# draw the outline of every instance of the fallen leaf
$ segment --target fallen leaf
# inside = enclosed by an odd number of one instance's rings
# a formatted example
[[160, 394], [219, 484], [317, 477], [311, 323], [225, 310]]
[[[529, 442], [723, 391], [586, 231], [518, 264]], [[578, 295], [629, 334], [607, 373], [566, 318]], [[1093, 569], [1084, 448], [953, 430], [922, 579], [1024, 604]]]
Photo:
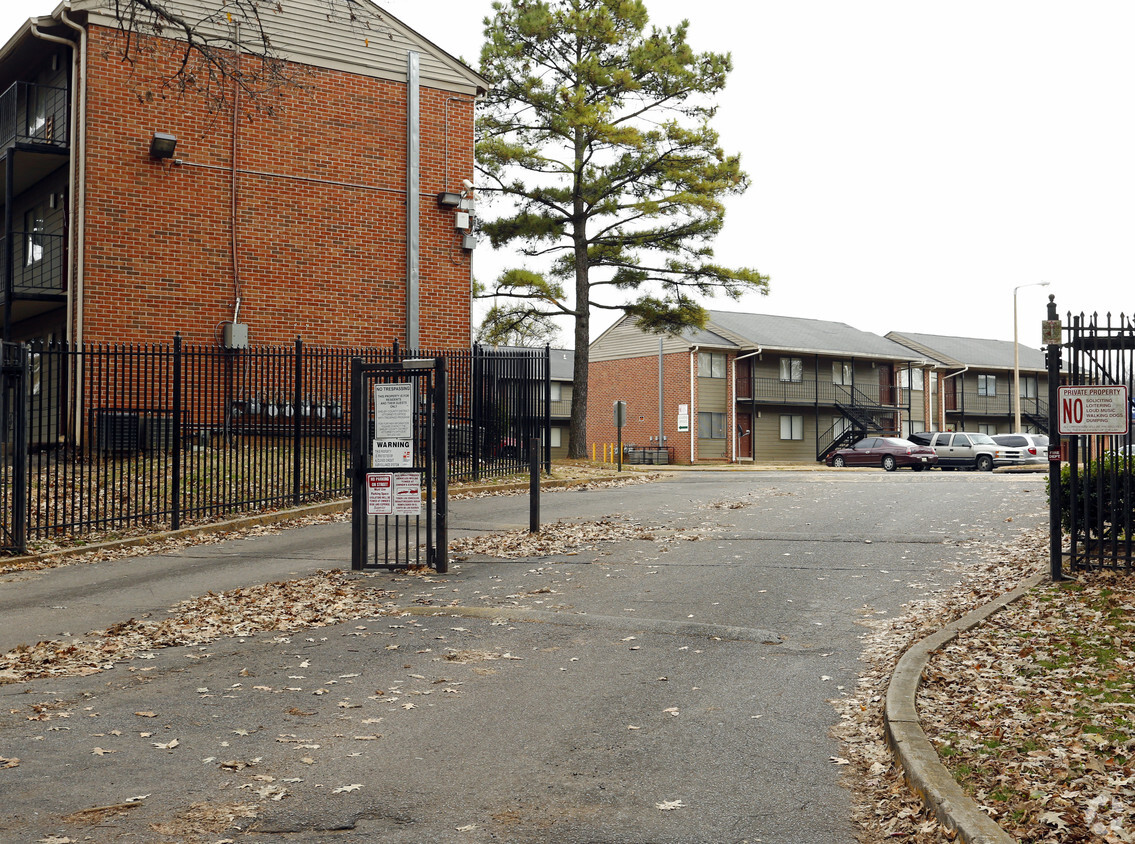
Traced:
[[339, 793], [352, 792], [358, 790], [362, 788], [362, 784], [350, 784], [333, 789], [333, 793]]
[[664, 811], [668, 811], [684, 807], [683, 801], [679, 799], [680, 800], [665, 801], [655, 804], [657, 809]]

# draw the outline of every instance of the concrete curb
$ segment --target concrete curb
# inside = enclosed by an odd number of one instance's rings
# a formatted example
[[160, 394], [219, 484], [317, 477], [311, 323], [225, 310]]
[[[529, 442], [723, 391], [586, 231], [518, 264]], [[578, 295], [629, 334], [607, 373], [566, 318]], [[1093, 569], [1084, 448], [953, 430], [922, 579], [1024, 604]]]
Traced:
[[975, 627], [1046, 579], [1045, 575], [1039, 573], [1028, 578], [1013, 590], [990, 603], [971, 612], [909, 648], [900, 659], [889, 683], [885, 701], [884, 724], [887, 741], [903, 770], [906, 781], [945, 826], [957, 831], [959, 839], [968, 844], [1014, 844], [1014, 840], [969, 798], [944, 766], [920, 725], [916, 705], [916, 694], [924, 671], [932, 654], [963, 632]]

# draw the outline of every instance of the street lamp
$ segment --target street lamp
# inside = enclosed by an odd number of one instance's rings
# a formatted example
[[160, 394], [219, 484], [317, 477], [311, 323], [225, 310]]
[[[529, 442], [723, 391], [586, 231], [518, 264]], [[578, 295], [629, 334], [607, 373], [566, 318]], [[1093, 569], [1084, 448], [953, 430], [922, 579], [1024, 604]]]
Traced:
[[1013, 433], [1019, 433], [1021, 429], [1020, 382], [1017, 307], [1017, 291], [1025, 287], [1038, 286], [1050, 286], [1048, 281], [1020, 285], [1013, 288], [1013, 332], [1014, 354], [1014, 424]]

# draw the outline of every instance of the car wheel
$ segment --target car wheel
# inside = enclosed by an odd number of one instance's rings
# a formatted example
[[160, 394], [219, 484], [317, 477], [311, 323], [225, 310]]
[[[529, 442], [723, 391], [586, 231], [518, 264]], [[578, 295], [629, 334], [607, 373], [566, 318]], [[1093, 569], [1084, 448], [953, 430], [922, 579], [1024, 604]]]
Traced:
[[842, 468], [846, 465], [844, 457], [836, 455], [833, 459], [832, 465], [836, 468]]
[[924, 466], [922, 465], [914, 465], [911, 467], [914, 472], [919, 472], [923, 470]]
[[990, 472], [993, 468], [993, 459], [988, 455], [979, 455], [976, 462], [976, 470], [983, 472]]
[[882, 460], [882, 468], [886, 471], [890, 472], [895, 470], [897, 467], [896, 459], [890, 455], [885, 455]]

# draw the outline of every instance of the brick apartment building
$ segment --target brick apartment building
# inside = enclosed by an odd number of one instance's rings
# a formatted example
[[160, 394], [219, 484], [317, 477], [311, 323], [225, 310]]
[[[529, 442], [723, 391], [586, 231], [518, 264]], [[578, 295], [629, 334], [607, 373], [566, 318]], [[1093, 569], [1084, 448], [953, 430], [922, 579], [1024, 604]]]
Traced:
[[[272, 46], [302, 86], [282, 89], [268, 112], [248, 107], [233, 90], [220, 108], [199, 94], [180, 95], [161, 86], [180, 59], [180, 42], [144, 34], [133, 45], [133, 63], [123, 61], [123, 36], [108, 0], [71, 0], [48, 16], [29, 19], [0, 49], [0, 201], [3, 210], [2, 297], [5, 340], [51, 339], [90, 343], [166, 342], [176, 333], [197, 344], [288, 343], [298, 336], [310, 344], [464, 347], [470, 342], [472, 247], [463, 180], [473, 178], [473, 99], [487, 84], [475, 72], [366, 0], [359, 1], [374, 23], [369, 29], [331, 16], [323, 0], [293, 0], [263, 15]], [[200, 19], [210, 7], [201, 0], [175, 0], [190, 20]], [[158, 149], [161, 140], [177, 139], [173, 152]]]

